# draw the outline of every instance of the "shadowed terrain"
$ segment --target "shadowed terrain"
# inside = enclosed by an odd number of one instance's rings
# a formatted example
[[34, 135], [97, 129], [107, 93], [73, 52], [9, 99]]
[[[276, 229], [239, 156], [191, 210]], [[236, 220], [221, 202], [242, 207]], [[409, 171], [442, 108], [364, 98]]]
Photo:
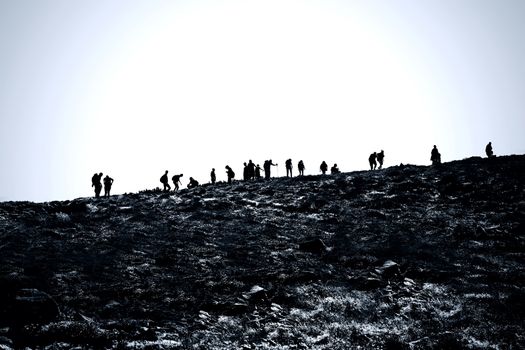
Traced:
[[237, 182], [168, 193], [149, 191], [97, 199], [90, 198], [48, 203], [0, 202], [0, 349], [19, 347], [66, 349], [77, 346], [90, 348], [259, 349], [362, 349], [525, 348], [525, 156], [509, 156], [490, 159], [471, 158], [434, 167], [397, 166], [378, 171], [276, 179], [266, 182]]

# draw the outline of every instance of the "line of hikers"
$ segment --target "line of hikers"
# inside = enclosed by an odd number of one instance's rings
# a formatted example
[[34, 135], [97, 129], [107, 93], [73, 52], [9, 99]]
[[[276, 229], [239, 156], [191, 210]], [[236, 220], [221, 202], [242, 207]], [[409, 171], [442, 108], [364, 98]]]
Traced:
[[[250, 159], [248, 163], [244, 162], [243, 177], [244, 181], [262, 179], [261, 170], [264, 170], [264, 176], [265, 180], [269, 180], [271, 176], [271, 166], [279, 166], [271, 160], [265, 160], [262, 169], [259, 164], [255, 165]], [[369, 157], [370, 170], [382, 169], [385, 156], [384, 151], [372, 153]], [[95, 189], [95, 197], [99, 197], [102, 187], [101, 181], [103, 173], [94, 174], [92, 178], [92, 185]], [[431, 151], [431, 155], [430, 160], [433, 166], [441, 163], [441, 155], [435, 144]], [[103, 179], [105, 192], [104, 197], [109, 197], [112, 184], [114, 180], [108, 176]], [[170, 191], [171, 187], [168, 180], [168, 169], [160, 179], [164, 191]], [[178, 191], [183, 174], [178, 174], [171, 177], [174, 187], [174, 191]], [[235, 173], [229, 165], [225, 166], [228, 184], [231, 184], [235, 177]], [[293, 167], [291, 158], [285, 161], [286, 173], [286, 177], [292, 177], [292, 171]], [[494, 157], [491, 141], [486, 145], [485, 152], [488, 158]], [[199, 186], [199, 182], [190, 176], [187, 188], [190, 189]], [[300, 160], [297, 165], [299, 172], [299, 176], [303, 176], [305, 168], [304, 162]], [[319, 167], [321, 172], [324, 176], [328, 170], [328, 166], [324, 160]], [[210, 175], [211, 184], [216, 184], [216, 179], [215, 168], [212, 168]], [[330, 174], [337, 174], [341, 172], [335, 163], [330, 170]]]

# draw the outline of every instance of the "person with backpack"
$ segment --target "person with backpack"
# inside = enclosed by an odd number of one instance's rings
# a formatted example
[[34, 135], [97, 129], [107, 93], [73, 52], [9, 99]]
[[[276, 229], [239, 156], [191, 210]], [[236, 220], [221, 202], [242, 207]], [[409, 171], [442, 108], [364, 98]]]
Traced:
[[225, 167], [226, 171], [228, 180], [228, 184], [230, 184], [232, 183], [232, 179], [235, 177], [235, 174], [233, 170], [227, 164]]
[[104, 190], [105, 192], [104, 197], [109, 197], [110, 195], [111, 188], [114, 181], [112, 178], [107, 175], [106, 176], [103, 181], [104, 185]]
[[164, 186], [163, 189], [165, 191], [169, 191], [171, 190], [171, 186], [169, 185], [168, 178], [168, 170], [166, 170], [164, 175], [162, 177], [161, 175], [160, 181], [163, 185]]
[[215, 168], [212, 168], [212, 170], [210, 174], [211, 182], [213, 184], [215, 184], [216, 180]]
[[489, 142], [486, 146], [485, 151], [488, 158], [494, 157], [493, 156], [493, 151], [491, 142]]
[[431, 152], [431, 156], [430, 160], [432, 161], [432, 165], [437, 165], [441, 163], [441, 155], [438, 150], [436, 146], [435, 144]]
[[370, 167], [371, 169], [369, 170], [375, 170], [377, 166], [376, 157], [377, 157], [377, 153], [375, 152], [370, 155], [368, 160], [369, 160]]
[[339, 171], [337, 164], [334, 164], [333, 168], [332, 166], [331, 169], [331, 174], [333, 175], [338, 174], [340, 173], [340, 169]]
[[304, 176], [304, 172], [305, 168], [304, 164], [302, 160], [301, 159], [298, 163], [298, 168], [299, 174], [300, 176]]
[[286, 176], [288, 177], [292, 177], [292, 161], [293, 160], [289, 159], [285, 161], [286, 172]]
[[327, 162], [323, 161], [320, 166], [320, 169], [322, 173], [322, 175], [325, 175], [327, 170], [328, 170]]
[[95, 195], [96, 198], [98, 198], [102, 189], [102, 185], [101, 182], [103, 174], [104, 173], [95, 174], [97, 173], [95, 173], [92, 178], [92, 187], [94, 187]]
[[172, 180], [174, 184], [174, 191], [178, 191], [179, 189], [179, 182], [182, 186], [182, 182], [180, 180], [181, 177], [183, 177], [183, 174], [178, 174], [180, 175], [174, 175], [172, 178]]
[[382, 169], [384, 158], [384, 152], [382, 149], [381, 152], [377, 153], [377, 160], [379, 164], [379, 165], [378, 169]]

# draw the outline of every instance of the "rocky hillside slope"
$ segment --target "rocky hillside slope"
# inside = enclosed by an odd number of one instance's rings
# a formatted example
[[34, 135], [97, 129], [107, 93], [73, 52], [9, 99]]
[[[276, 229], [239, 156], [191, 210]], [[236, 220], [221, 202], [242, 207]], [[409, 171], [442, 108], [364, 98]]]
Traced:
[[471, 158], [434, 167], [398, 166], [378, 171], [346, 173], [335, 176], [310, 176], [261, 182], [237, 182], [169, 193], [150, 191], [101, 199], [92, 198], [38, 204], [25, 202], [0, 202], [0, 349], [24, 347], [58, 349], [80, 348], [161, 349], [362, 349], [525, 348], [525, 156], [509, 156], [492, 159]]

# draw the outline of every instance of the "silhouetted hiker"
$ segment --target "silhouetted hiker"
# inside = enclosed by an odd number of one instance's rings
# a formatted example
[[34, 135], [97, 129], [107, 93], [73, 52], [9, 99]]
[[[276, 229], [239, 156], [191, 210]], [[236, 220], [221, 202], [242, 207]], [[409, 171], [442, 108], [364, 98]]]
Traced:
[[286, 176], [288, 177], [292, 177], [292, 161], [293, 160], [289, 159], [285, 161], [286, 172]]
[[215, 170], [213, 167], [212, 170], [210, 174], [211, 179], [211, 183], [214, 184], [215, 184], [216, 180], [216, 177]]
[[271, 159], [265, 161], [263, 167], [264, 167], [265, 177], [266, 180], [269, 180], [271, 175], [271, 166], [277, 166], [277, 164], [273, 164], [272, 160]]
[[103, 180], [104, 186], [104, 190], [105, 192], [104, 197], [109, 197], [110, 195], [111, 188], [114, 181], [114, 179], [113, 179], [107, 175], [106, 176]]
[[251, 161], [253, 160], [249, 160], [247, 167], [248, 169], [247, 176], [249, 180], [251, 180], [255, 178], [255, 164]]
[[493, 151], [492, 146], [490, 141], [486, 146], [485, 151], [488, 158], [494, 157], [493, 156]]
[[323, 161], [320, 166], [320, 169], [323, 175], [325, 175], [327, 170], [328, 170], [328, 167], [325, 161]]
[[235, 174], [231, 168], [228, 165], [224, 167], [228, 170], [227, 171], [228, 184], [231, 184], [232, 182], [232, 180], [235, 176]]
[[191, 189], [196, 187], [199, 186], [199, 182], [191, 177], [190, 176], [190, 181], [188, 185], [187, 186], [188, 189]]
[[244, 162], [243, 175], [243, 180], [248, 180], [248, 167], [246, 162]]
[[97, 173], [95, 173], [92, 178], [92, 187], [94, 187], [95, 193], [95, 197], [98, 198], [102, 189], [102, 186], [101, 181], [103, 173], [95, 174]]
[[303, 176], [304, 174], [305, 167], [303, 162], [301, 159], [298, 163], [298, 165], [299, 175]]
[[379, 164], [379, 165], [378, 169], [382, 169], [384, 158], [384, 152], [382, 149], [381, 152], [377, 153], [377, 160]]
[[171, 190], [171, 187], [168, 182], [168, 170], [166, 170], [164, 175], [162, 177], [161, 175], [160, 181], [163, 185], [164, 186], [163, 189], [164, 191], [168, 191]]
[[174, 175], [172, 178], [172, 180], [174, 184], [174, 191], [178, 191], [179, 189], [179, 182], [182, 186], [182, 182], [180, 180], [181, 177], [183, 177], [183, 174], [178, 174], [180, 175]]
[[371, 170], [372, 170], [376, 169], [377, 165], [376, 159], [377, 155], [376, 151], [369, 156], [369, 161]]
[[255, 170], [255, 177], [257, 180], [261, 179], [261, 171], [262, 169], [259, 164], [257, 164]]
[[431, 160], [433, 165], [436, 165], [441, 163], [441, 155], [438, 150], [436, 146], [435, 144], [431, 152], [431, 156], [430, 160]]
[[331, 174], [336, 174], [340, 173], [340, 171], [337, 166], [337, 164], [333, 164], [335, 165], [331, 168]]

